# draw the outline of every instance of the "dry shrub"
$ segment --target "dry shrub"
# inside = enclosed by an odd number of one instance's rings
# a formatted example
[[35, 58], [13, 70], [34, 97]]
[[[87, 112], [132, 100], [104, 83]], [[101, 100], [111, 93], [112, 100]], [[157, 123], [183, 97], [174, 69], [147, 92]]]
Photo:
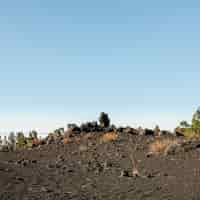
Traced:
[[41, 143], [42, 142], [38, 139], [36, 138], [32, 140], [32, 146], [39, 146]]
[[73, 133], [72, 129], [68, 129], [68, 130], [64, 132], [64, 137], [68, 138], [73, 136]]
[[118, 136], [118, 134], [114, 132], [108, 132], [110, 133], [105, 133], [100, 139], [100, 143], [105, 143], [117, 140]]
[[158, 154], [165, 153], [168, 148], [173, 145], [178, 145], [178, 140], [176, 139], [172, 139], [166, 138], [164, 139], [159, 139], [155, 141], [151, 144], [150, 145], [149, 149], [151, 154]]
[[63, 144], [65, 144], [65, 145], [71, 142], [71, 139], [69, 138], [64, 138], [63, 140]]

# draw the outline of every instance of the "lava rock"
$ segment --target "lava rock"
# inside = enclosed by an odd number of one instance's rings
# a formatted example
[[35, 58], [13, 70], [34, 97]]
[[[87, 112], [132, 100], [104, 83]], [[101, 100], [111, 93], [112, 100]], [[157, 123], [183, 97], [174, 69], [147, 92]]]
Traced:
[[150, 129], [145, 129], [144, 131], [144, 135], [154, 136], [152, 135], [154, 135], [154, 131]]
[[135, 129], [130, 127], [126, 127], [123, 131], [123, 133], [131, 134], [135, 135], [139, 135], [139, 134], [138, 130]]
[[130, 172], [126, 170], [122, 170], [120, 176], [119, 175], [120, 179], [122, 177], [131, 177], [129, 173]]

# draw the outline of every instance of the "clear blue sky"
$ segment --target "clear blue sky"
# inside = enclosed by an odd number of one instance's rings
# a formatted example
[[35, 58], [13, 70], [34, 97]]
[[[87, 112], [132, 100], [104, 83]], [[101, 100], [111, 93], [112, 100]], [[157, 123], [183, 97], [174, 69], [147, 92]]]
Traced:
[[159, 0], [103, 0], [99, 1], [89, 0], [34, 0], [30, 1], [24, 0], [7, 0], [1, 2], [0, 9], [0, 130], [5, 131], [12, 130], [37, 128], [39, 130], [47, 130], [63, 126], [72, 121], [92, 120], [97, 118], [99, 112], [104, 111], [109, 113], [114, 123], [123, 124], [153, 126], [158, 123], [165, 128], [173, 128], [180, 119], [190, 119], [193, 112], [200, 104], [200, 95], [199, 91], [200, 81], [200, 1], [176, 0], [163, 1]]

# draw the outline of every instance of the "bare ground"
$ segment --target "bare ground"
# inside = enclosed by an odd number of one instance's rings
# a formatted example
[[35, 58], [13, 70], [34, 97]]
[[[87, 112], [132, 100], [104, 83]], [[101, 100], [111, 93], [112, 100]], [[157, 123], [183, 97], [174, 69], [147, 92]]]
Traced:
[[[0, 200], [91, 200], [98, 200], [102, 199], [111, 200], [170, 200], [174, 199], [181, 200], [196, 200], [200, 199], [200, 150], [197, 148], [167, 156], [162, 155], [147, 157], [148, 149], [149, 144], [157, 138], [150, 136], [136, 136], [125, 134], [121, 134], [116, 141], [100, 144], [99, 141], [100, 134], [95, 134], [89, 139], [82, 136], [77, 140], [65, 145], [44, 145], [39, 148], [28, 150], [24, 150], [13, 153], [0, 153]], [[137, 167], [139, 171], [139, 177], [132, 177], [132, 169], [131, 154], [137, 161]]]

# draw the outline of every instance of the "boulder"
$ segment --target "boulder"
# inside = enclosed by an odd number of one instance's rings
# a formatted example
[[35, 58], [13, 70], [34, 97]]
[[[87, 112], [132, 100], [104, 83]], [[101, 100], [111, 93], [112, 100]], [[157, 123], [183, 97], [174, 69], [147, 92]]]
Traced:
[[145, 129], [144, 131], [144, 135], [154, 136], [152, 135], [154, 135], [154, 131], [150, 129]]
[[197, 141], [193, 140], [195, 141], [187, 141], [182, 143], [181, 146], [184, 150], [186, 152], [193, 150], [198, 149], [200, 148], [200, 141], [196, 140]]
[[119, 127], [118, 129], [117, 127], [117, 132], [121, 133], [125, 130], [124, 129], [123, 127]]
[[123, 131], [123, 133], [131, 134], [135, 135], [139, 135], [139, 131], [135, 129], [130, 127], [126, 127]]
[[68, 129], [71, 129], [79, 127], [75, 124], [73, 123], [72, 123], [67, 125]]
[[160, 130], [160, 135], [167, 136], [172, 136], [174, 134], [171, 132], [166, 130], [162, 130], [161, 132]]
[[184, 135], [184, 130], [179, 127], [177, 127], [174, 131], [176, 136], [179, 137], [183, 137]]
[[81, 132], [87, 132], [85, 133], [94, 132], [98, 132], [103, 130], [102, 127], [100, 127], [96, 121], [92, 121], [94, 122], [88, 122], [81, 124], [80, 128]]
[[128, 173], [130, 172], [126, 170], [122, 170], [120, 176], [119, 175], [120, 178], [125, 177], [131, 177], [130, 173]]
[[103, 128], [103, 132], [107, 133], [110, 132], [114, 132], [114, 129], [111, 127], [106, 127], [108, 128]]

